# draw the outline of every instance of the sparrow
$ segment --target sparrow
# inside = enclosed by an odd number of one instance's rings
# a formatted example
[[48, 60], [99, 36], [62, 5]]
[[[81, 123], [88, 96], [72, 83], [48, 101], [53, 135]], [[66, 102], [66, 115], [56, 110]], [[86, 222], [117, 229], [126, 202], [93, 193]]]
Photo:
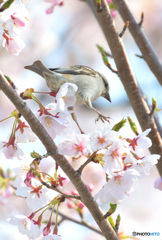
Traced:
[[[97, 122], [100, 118], [104, 123], [104, 119], [107, 122], [109, 117], [106, 117], [103, 115], [97, 110], [92, 106], [92, 102], [97, 99], [101, 96], [108, 100], [110, 103], [111, 101], [109, 93], [109, 84], [107, 79], [100, 73], [96, 71], [89, 67], [81, 65], [76, 65], [68, 67], [54, 68], [49, 68], [45, 67], [41, 61], [37, 60], [32, 65], [26, 66], [24, 68], [32, 71], [38, 74], [44, 78], [46, 82], [47, 85], [52, 92], [57, 93], [62, 84], [67, 83], [71, 83], [75, 84], [79, 88], [78, 89], [75, 95], [76, 97], [76, 103], [77, 105], [84, 104], [91, 109], [95, 111], [98, 115]], [[75, 114], [71, 114], [74, 120], [77, 124], [78, 125]], [[80, 127], [79, 128], [81, 131]]]

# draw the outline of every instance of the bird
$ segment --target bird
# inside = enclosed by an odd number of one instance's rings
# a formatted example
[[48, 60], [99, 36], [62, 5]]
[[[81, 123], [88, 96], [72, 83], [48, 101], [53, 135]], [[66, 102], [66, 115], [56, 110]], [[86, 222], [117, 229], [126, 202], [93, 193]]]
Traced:
[[[60, 87], [65, 83], [71, 83], [75, 84], [78, 88], [75, 95], [76, 97], [76, 105], [84, 104], [88, 107], [93, 110], [98, 114], [98, 118], [96, 120], [97, 122], [100, 118], [103, 122], [105, 121], [109, 121], [108, 118], [110, 118], [103, 115], [97, 110], [92, 106], [92, 102], [99, 98], [101, 96], [108, 100], [110, 102], [112, 101], [111, 100], [109, 92], [109, 85], [108, 81], [105, 76], [89, 67], [81, 65], [76, 65], [68, 67], [54, 68], [47, 68], [40, 60], [36, 60], [32, 65], [26, 66], [24, 68], [32, 71], [38, 74], [45, 79], [47, 85], [52, 92], [57, 93]], [[82, 131], [78, 124], [77, 119], [75, 113], [72, 113], [72, 117], [73, 119], [76, 123], [81, 131]], [[68, 109], [71, 110], [73, 109]]]

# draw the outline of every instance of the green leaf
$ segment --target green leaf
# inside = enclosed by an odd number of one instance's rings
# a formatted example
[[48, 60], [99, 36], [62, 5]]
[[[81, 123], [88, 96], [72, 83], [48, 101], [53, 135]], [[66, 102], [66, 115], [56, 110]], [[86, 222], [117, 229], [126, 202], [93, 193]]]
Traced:
[[115, 230], [115, 224], [113, 219], [110, 215], [108, 218], [108, 220], [113, 229]]
[[135, 121], [134, 123], [130, 117], [128, 117], [128, 120], [131, 128], [133, 132], [137, 135], [139, 134], [137, 127], [135, 123]]
[[11, 78], [5, 75], [4, 76], [9, 83], [13, 88], [14, 89], [16, 90], [16, 87], [14, 83], [11, 79]]
[[107, 57], [105, 53], [105, 52], [104, 48], [97, 44], [98, 45], [96, 45], [98, 49], [102, 56], [103, 61], [106, 66], [110, 65]]
[[5, 2], [0, 9], [0, 13], [1, 12], [9, 8], [10, 6], [14, 1], [15, 0], [9, 0]]
[[34, 158], [39, 158], [40, 157], [39, 153], [38, 153], [33, 150], [34, 151], [30, 153], [31, 157]]
[[118, 132], [125, 124], [127, 120], [126, 119], [122, 119], [122, 120], [113, 126], [112, 130], [117, 131]]
[[119, 228], [120, 223], [121, 219], [120, 214], [118, 214], [116, 220], [115, 228]]

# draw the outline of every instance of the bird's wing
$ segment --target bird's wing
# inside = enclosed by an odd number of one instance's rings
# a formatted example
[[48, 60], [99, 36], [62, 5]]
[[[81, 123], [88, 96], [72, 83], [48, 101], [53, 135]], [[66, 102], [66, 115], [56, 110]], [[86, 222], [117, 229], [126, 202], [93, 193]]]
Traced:
[[64, 74], [80, 75], [86, 75], [94, 77], [97, 77], [98, 75], [98, 73], [89, 67], [80, 65], [74, 65], [74, 66], [62, 68], [50, 68], [48, 69], [57, 73]]

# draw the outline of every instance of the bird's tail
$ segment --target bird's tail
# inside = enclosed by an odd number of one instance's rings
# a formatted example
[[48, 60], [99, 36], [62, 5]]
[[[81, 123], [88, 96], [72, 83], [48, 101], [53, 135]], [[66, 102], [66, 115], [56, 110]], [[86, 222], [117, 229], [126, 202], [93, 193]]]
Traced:
[[38, 74], [43, 77], [44, 77], [44, 73], [47, 72], [47, 73], [51, 73], [51, 71], [43, 65], [43, 64], [40, 60], [36, 60], [38, 61], [35, 61], [32, 65], [26, 66], [24, 68], [32, 71]]

